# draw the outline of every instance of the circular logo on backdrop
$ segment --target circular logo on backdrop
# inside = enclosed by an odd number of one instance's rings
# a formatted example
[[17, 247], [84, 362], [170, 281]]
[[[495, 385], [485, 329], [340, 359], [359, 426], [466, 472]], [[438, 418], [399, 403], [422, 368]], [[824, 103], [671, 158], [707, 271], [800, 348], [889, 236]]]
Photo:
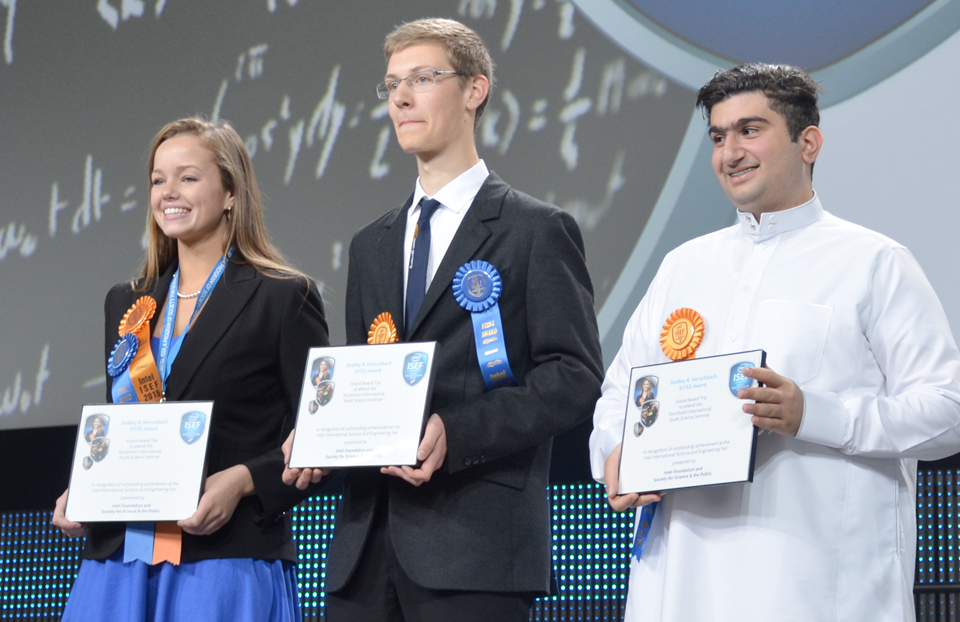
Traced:
[[776, 2], [750, 3], [747, 11], [744, 3], [733, 0], [696, 0], [680, 3], [659, 2], [655, 0], [572, 0], [579, 10], [604, 33], [640, 61], [696, 92], [717, 70], [748, 62], [786, 63], [804, 68], [826, 87], [820, 107], [835, 104], [876, 85], [921, 57], [960, 29], [960, 0], [907, 0], [880, 3], [870, 0], [850, 0], [842, 3], [817, 0], [805, 3]]

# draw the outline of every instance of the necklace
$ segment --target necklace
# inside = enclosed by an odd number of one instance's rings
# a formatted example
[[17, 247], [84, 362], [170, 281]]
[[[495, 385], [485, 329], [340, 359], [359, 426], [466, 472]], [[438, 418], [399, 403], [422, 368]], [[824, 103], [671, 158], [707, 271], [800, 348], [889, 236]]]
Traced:
[[202, 289], [194, 293], [190, 294], [183, 294], [178, 291], [177, 292], [177, 297], [180, 299], [189, 299], [197, 297], [200, 293], [201, 293]]

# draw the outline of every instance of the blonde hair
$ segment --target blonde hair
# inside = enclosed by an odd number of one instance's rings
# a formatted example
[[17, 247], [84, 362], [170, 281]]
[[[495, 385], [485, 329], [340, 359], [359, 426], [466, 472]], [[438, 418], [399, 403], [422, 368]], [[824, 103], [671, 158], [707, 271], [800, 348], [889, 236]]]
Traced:
[[[384, 48], [385, 57], [388, 63], [394, 53], [412, 45], [421, 44], [438, 44], [443, 48], [447, 59], [458, 73], [463, 74], [459, 77], [462, 86], [468, 77], [483, 76], [489, 81], [491, 93], [494, 83], [494, 63], [482, 40], [476, 32], [457, 21], [443, 18], [427, 18], [402, 24], [394, 29], [385, 39]], [[475, 115], [475, 128], [490, 97], [490, 92], [477, 109]]]
[[[270, 241], [263, 219], [261, 199], [250, 157], [240, 137], [228, 122], [220, 121], [213, 122], [192, 116], [169, 123], [159, 131], [152, 141], [147, 170], [152, 175], [156, 152], [161, 144], [178, 135], [195, 135], [209, 151], [220, 171], [223, 187], [234, 195], [234, 206], [227, 216], [227, 233], [223, 253], [232, 245], [240, 255], [231, 261], [242, 261], [251, 265], [260, 272], [277, 277], [306, 277], [302, 273], [292, 268]], [[148, 246], [139, 276], [142, 280], [136, 291], [145, 291], [177, 257], [177, 241], [166, 236], [157, 224], [150, 207], [147, 212], [147, 228]]]

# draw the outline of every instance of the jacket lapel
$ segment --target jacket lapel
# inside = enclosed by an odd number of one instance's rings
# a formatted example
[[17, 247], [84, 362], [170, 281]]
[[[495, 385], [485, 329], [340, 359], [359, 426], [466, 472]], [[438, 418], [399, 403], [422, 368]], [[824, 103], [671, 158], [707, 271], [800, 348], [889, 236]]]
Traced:
[[176, 400], [181, 398], [198, 368], [234, 322], [259, 286], [261, 278], [252, 266], [229, 262], [220, 281], [214, 289], [196, 321], [190, 329], [172, 366], [170, 376], [167, 382], [167, 399]]
[[452, 295], [452, 281], [461, 266], [472, 259], [478, 250], [492, 233], [484, 222], [498, 218], [504, 198], [510, 187], [491, 171], [465, 215], [427, 290], [424, 300], [412, 328], [411, 335], [415, 333], [422, 322], [431, 310], [444, 295]]
[[403, 263], [404, 253], [403, 249], [408, 210], [412, 201], [412, 194], [404, 204], [393, 213], [391, 218], [385, 221], [378, 240], [380, 249], [376, 250], [378, 254], [380, 266], [379, 275], [379, 299], [385, 308], [377, 307], [376, 314], [386, 311], [390, 313], [396, 326], [400, 340], [404, 337], [405, 325], [404, 312], [404, 272], [406, 268]]

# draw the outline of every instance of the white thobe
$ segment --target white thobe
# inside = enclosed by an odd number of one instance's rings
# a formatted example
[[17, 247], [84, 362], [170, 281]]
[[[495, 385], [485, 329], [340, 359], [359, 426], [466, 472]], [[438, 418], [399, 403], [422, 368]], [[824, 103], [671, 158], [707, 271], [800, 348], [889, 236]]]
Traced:
[[825, 213], [817, 197], [794, 209], [763, 214], [759, 223], [743, 212], [737, 225], [690, 241], [668, 254], [624, 332], [622, 347], [608, 370], [596, 411], [590, 443], [593, 476], [602, 483], [604, 460], [621, 440], [631, 367], [668, 362], [659, 345], [660, 329], [673, 310], [689, 306], [704, 317], [705, 336], [697, 357], [763, 348], [768, 367], [799, 384], [805, 399], [803, 418], [795, 439], [764, 431], [758, 437], [754, 482], [667, 492], [659, 506], [640, 562], [632, 560], [626, 621], [851, 621], [914, 620], [912, 588], [916, 553], [915, 483], [917, 459], [932, 460], [960, 452], [960, 356], [941, 305], [918, 264], [904, 247], [885, 237]]

